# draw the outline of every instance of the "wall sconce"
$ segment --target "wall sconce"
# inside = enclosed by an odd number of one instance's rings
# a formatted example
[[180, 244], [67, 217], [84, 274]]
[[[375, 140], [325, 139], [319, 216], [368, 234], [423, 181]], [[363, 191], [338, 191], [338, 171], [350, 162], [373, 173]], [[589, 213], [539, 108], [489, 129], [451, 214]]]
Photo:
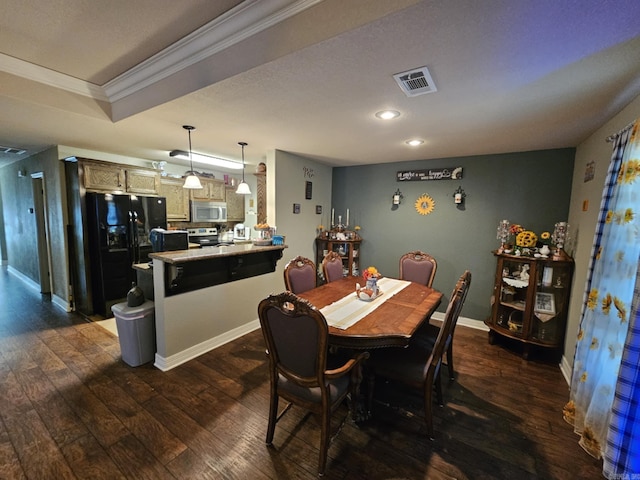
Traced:
[[18, 177], [23, 178], [21, 177], [26, 177], [27, 173], [25, 168], [22, 168], [18, 170]]
[[457, 190], [453, 193], [454, 201], [455, 205], [460, 205], [464, 203], [464, 199], [466, 196], [466, 194], [460, 185]]
[[394, 205], [398, 205], [400, 204], [403, 197], [403, 196], [399, 189], [397, 189], [392, 198], [393, 200], [392, 204]]

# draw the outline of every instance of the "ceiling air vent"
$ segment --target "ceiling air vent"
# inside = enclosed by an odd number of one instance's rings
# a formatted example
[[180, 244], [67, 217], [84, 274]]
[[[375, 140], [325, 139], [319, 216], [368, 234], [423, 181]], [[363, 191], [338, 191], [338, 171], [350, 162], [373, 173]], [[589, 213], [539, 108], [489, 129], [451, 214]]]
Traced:
[[14, 148], [10, 147], [0, 146], [0, 154], [23, 155], [22, 154], [26, 153], [26, 150]]
[[393, 75], [394, 78], [400, 87], [407, 96], [411, 97], [429, 93], [436, 92], [437, 89], [426, 66], [411, 70]]

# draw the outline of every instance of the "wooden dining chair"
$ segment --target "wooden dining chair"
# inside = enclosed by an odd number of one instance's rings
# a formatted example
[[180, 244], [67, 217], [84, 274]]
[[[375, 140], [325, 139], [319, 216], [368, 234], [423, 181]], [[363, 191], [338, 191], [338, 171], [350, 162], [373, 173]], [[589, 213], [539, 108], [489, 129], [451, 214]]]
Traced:
[[[411, 342], [417, 344], [421, 344], [425, 348], [433, 348], [441, 328], [440, 326], [425, 322], [417, 330], [412, 337]], [[453, 341], [455, 329], [457, 322], [457, 317], [451, 332], [447, 339], [445, 351], [447, 360], [446, 364], [449, 377], [451, 381], [455, 380], [455, 375], [453, 355]], [[468, 275], [468, 284], [471, 280], [471, 273], [467, 271], [464, 275]], [[466, 297], [466, 290], [465, 292], [465, 299]]]
[[[270, 375], [270, 399], [269, 416], [266, 439], [267, 446], [272, 444], [276, 424], [293, 403], [321, 416], [321, 436], [318, 471], [320, 476], [324, 473], [329, 445], [333, 437], [330, 430], [332, 415], [347, 397], [351, 393], [351, 409], [355, 412], [355, 403], [361, 376], [361, 362], [368, 357], [368, 352], [363, 352], [345, 361], [330, 356], [328, 350], [328, 327], [325, 317], [312, 304], [290, 292], [285, 292], [267, 297], [258, 305], [258, 313], [263, 335], [266, 343]], [[278, 414], [278, 405], [280, 396], [290, 403]], [[340, 426], [347, 418], [348, 412]]]
[[324, 258], [322, 262], [322, 268], [323, 274], [327, 283], [343, 278], [343, 265], [341, 256], [335, 251], [330, 251]]
[[427, 348], [423, 345], [411, 343], [405, 348], [385, 348], [373, 350], [369, 359], [366, 364], [369, 383], [369, 409], [372, 405], [376, 378], [385, 378], [422, 390], [424, 406], [424, 414], [428, 437], [434, 439], [433, 416], [433, 391], [435, 387], [438, 404], [443, 406], [442, 390], [440, 374], [442, 359], [448, 339], [452, 332], [465, 299], [470, 283], [471, 275], [467, 270], [459, 279], [452, 293], [445, 315], [444, 321], [432, 348]]
[[286, 290], [290, 291], [296, 294], [310, 290], [316, 287], [316, 267], [314, 262], [308, 258], [302, 256], [298, 256], [288, 262], [284, 269], [284, 280]]
[[437, 270], [437, 262], [433, 256], [421, 251], [414, 251], [403, 254], [399, 261], [399, 279], [406, 280], [422, 284], [431, 287]]

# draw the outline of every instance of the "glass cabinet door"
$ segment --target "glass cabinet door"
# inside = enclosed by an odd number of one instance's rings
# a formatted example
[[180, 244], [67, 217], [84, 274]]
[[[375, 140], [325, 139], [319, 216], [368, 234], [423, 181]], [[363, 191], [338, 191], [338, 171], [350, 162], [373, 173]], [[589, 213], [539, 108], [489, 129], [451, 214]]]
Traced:
[[526, 262], [504, 259], [502, 266], [501, 279], [496, 318], [496, 322], [497, 326], [507, 329], [513, 336], [522, 336], [526, 331], [525, 313], [527, 305], [527, 294], [529, 285], [531, 281], [530, 276], [531, 265]]
[[568, 298], [567, 290], [569, 286], [569, 269], [564, 265], [555, 265], [551, 262], [540, 263], [537, 273], [535, 296], [533, 300], [534, 304], [532, 320], [532, 337], [536, 340], [543, 343], [556, 344], [562, 339], [564, 324], [563, 314], [566, 309]]

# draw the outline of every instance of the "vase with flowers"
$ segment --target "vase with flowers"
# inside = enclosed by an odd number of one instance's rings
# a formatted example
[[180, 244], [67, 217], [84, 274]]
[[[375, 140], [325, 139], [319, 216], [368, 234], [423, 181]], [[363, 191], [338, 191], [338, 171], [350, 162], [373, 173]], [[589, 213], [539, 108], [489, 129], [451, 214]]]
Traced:
[[543, 258], [547, 258], [551, 251], [549, 245], [551, 234], [547, 231], [545, 231], [540, 234], [540, 241], [541, 245], [539, 248], [538, 252]]
[[359, 299], [366, 301], [371, 301], [381, 294], [377, 282], [382, 276], [375, 267], [371, 266], [363, 271], [363, 277], [366, 285], [362, 288], [358, 282], [356, 285], [356, 293]]

